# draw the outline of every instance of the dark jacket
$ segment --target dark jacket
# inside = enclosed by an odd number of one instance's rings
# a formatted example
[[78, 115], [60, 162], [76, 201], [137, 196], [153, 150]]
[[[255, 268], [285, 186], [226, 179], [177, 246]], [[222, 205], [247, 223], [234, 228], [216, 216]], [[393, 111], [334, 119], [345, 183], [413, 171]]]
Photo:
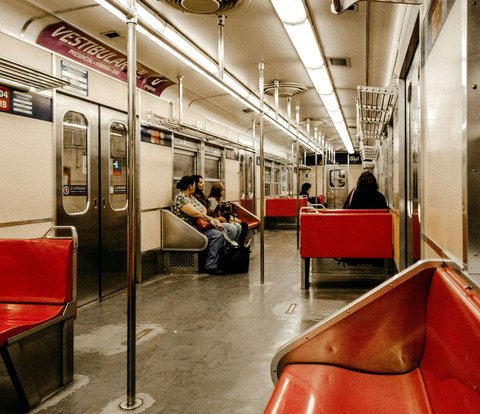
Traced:
[[[385, 197], [378, 190], [372, 191], [360, 191], [354, 190], [353, 195], [349, 196], [343, 208], [354, 209], [389, 209]], [[349, 199], [351, 201], [348, 203]]]

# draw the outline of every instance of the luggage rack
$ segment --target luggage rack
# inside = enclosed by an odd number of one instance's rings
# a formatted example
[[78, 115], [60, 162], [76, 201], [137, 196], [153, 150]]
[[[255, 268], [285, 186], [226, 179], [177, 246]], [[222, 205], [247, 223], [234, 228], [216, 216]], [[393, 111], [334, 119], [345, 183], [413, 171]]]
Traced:
[[357, 106], [357, 138], [359, 142], [362, 161], [375, 161], [378, 157], [380, 144], [382, 139], [386, 138], [386, 129], [392, 115], [398, 95], [398, 85], [391, 88], [384, 88], [364, 86], [357, 86], [358, 93], [356, 102]]
[[65, 86], [70, 84], [70, 81], [50, 75], [49, 74], [2, 57], [0, 57], [0, 83], [15, 88], [25, 91], [31, 91], [36, 92], [53, 89]]

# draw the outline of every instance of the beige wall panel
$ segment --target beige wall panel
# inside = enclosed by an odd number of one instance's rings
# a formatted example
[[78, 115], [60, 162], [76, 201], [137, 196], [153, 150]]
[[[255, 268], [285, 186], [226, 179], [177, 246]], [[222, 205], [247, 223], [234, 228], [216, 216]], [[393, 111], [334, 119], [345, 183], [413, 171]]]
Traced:
[[[17, 39], [11, 36], [0, 33], [0, 44], [2, 45], [1, 56], [10, 60], [21, 63], [47, 73], [52, 74], [52, 64], [51, 53], [36, 46]], [[3, 30], [6, 26], [2, 24], [2, 19], [0, 16], [0, 26]], [[10, 12], [4, 14], [9, 18]], [[4, 13], [0, 13], [1, 16]]]
[[154, 208], [162, 208], [170, 206], [172, 197], [172, 183], [173, 179], [172, 174], [172, 152], [170, 147], [161, 146], [142, 142], [140, 146], [140, 187], [141, 209], [146, 210]]
[[0, 172], [1, 181], [0, 212], [0, 223], [34, 219], [51, 218], [53, 210], [53, 168], [54, 164], [53, 151], [53, 138], [52, 123], [9, 114], [0, 113]]
[[226, 200], [234, 201], [235, 200], [240, 200], [240, 170], [239, 172], [240, 165], [239, 161], [226, 159], [225, 162], [225, 185], [226, 189], [225, 196]]
[[141, 251], [143, 252], [151, 250], [160, 248], [160, 211], [151, 211], [147, 212], [143, 212], [141, 215]]
[[461, 44], [461, 31], [457, 28], [461, 27], [461, 2], [456, 2], [428, 58], [423, 79], [425, 91], [424, 102], [425, 106], [424, 123], [424, 146], [422, 150], [424, 157], [425, 180], [424, 185], [423, 232], [435, 243], [461, 261], [463, 241], [462, 220], [462, 167], [463, 129], [463, 103]]
[[4, 228], [0, 228], [0, 238], [17, 238], [21, 239], [28, 238], [37, 238], [41, 237], [53, 226], [53, 222], [48, 222], [44, 223], [40, 223], [18, 226], [8, 227]]
[[170, 103], [160, 98], [149, 93], [143, 91], [139, 91], [139, 107], [138, 111], [141, 120], [149, 120], [149, 111], [153, 114], [163, 117], [170, 118], [171, 114], [171, 108]]

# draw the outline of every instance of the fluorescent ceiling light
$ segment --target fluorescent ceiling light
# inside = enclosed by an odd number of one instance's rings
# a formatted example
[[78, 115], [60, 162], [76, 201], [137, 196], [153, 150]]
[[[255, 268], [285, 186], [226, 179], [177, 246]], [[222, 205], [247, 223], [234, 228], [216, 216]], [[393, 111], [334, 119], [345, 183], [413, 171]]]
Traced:
[[328, 95], [333, 94], [334, 90], [329, 75], [325, 66], [324, 66], [319, 69], [306, 69], [313, 83], [315, 88], [320, 95]]
[[309, 21], [306, 20], [300, 24], [292, 25], [284, 23], [284, 26], [300, 58], [307, 69], [315, 69], [324, 66], [324, 60], [320, 52], [314, 32]]
[[302, 0], [272, 0], [272, 3], [280, 19], [284, 22], [288, 24], [295, 24], [303, 22], [307, 19], [307, 15]]
[[325, 108], [326, 108], [328, 112], [333, 111], [340, 110], [337, 98], [336, 98], [335, 94], [331, 93], [333, 94], [324, 95], [320, 95], [320, 97], [322, 101]]

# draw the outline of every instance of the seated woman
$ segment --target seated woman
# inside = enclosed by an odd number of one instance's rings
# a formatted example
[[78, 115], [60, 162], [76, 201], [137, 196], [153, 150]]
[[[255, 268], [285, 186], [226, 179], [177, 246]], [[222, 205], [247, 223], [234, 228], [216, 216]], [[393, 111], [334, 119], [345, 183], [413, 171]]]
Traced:
[[311, 184], [307, 182], [306, 182], [302, 184], [300, 193], [299, 194], [300, 197], [306, 197], [309, 204], [320, 204], [320, 202], [318, 198], [316, 197], [311, 197], [309, 196], [309, 192], [311, 188]]
[[179, 191], [172, 200], [172, 205], [171, 209], [173, 213], [186, 222], [195, 227], [195, 221], [199, 218], [210, 222], [213, 227], [202, 232], [208, 238], [207, 254], [205, 264], [205, 271], [209, 274], [218, 275], [222, 273], [218, 266], [218, 261], [221, 250], [225, 243], [225, 240], [221, 232], [223, 228], [220, 222], [207, 214], [206, 208], [201, 204], [197, 200], [193, 195], [195, 187], [194, 180], [191, 176], [183, 176], [176, 186]]
[[389, 207], [383, 194], [378, 191], [378, 185], [374, 174], [369, 171], [364, 171], [359, 177], [356, 186], [348, 195], [343, 208], [346, 209], [388, 209]]
[[223, 201], [225, 193], [225, 189], [223, 183], [214, 183], [211, 189], [208, 199], [216, 217], [222, 222], [222, 224], [226, 229], [231, 226], [235, 227], [236, 235], [234, 239], [239, 245], [243, 245], [248, 232], [248, 223], [243, 223], [238, 219], [234, 210], [234, 206], [230, 203]]
[[237, 230], [236, 226], [230, 223], [229, 223], [220, 216], [216, 216], [214, 212], [216, 205], [212, 207], [210, 200], [206, 197], [204, 193], [205, 185], [202, 175], [192, 175], [195, 185], [195, 190], [193, 195], [197, 200], [200, 203], [204, 206], [208, 215], [214, 216], [222, 223], [222, 226], [225, 230], [229, 239], [232, 241], [238, 242], [237, 241], [240, 234]]

